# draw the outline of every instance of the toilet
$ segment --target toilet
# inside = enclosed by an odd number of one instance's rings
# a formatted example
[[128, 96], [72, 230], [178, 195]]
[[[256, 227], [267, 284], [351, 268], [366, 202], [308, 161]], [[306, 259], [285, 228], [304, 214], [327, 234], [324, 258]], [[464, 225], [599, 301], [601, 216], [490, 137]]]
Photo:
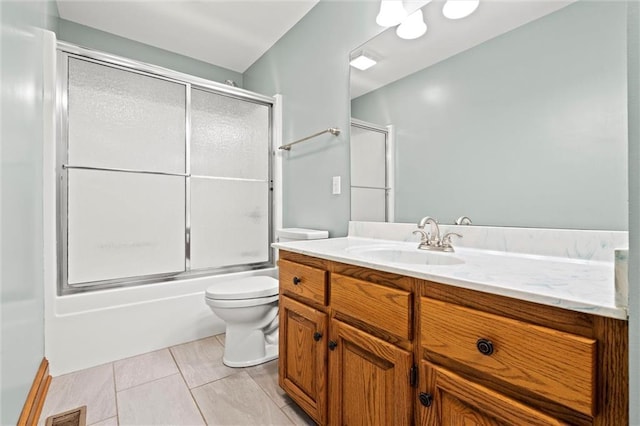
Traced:
[[[226, 331], [223, 363], [230, 367], [247, 367], [267, 362], [278, 357], [278, 298], [279, 284], [277, 279], [269, 276], [252, 276], [244, 278], [220, 282], [207, 288], [205, 296], [206, 303], [215, 314], [226, 323]], [[299, 228], [287, 228], [278, 230], [277, 235], [280, 242], [300, 240], [320, 239], [328, 237], [328, 232]]]

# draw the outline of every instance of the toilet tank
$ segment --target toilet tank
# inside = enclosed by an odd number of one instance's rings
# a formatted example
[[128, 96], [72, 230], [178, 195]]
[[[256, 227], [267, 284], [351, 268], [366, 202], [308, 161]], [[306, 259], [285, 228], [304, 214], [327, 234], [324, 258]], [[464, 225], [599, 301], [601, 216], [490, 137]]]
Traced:
[[276, 235], [278, 242], [285, 242], [305, 240], [309, 240], [324, 239], [328, 238], [328, 231], [324, 230], [320, 230], [300, 228], [285, 228], [277, 230]]

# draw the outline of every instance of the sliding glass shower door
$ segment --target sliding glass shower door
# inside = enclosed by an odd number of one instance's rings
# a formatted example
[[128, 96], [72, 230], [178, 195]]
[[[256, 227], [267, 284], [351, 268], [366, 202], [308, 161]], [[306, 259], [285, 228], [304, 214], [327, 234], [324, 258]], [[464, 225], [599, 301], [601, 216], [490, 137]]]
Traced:
[[107, 287], [146, 283], [189, 276], [271, 266], [271, 204], [270, 187], [271, 103], [217, 91], [212, 87], [122, 66], [116, 63], [60, 51], [59, 150], [59, 203], [60, 293]]
[[269, 164], [266, 160], [269, 156], [269, 107], [223, 96], [201, 90], [193, 90], [191, 98], [191, 258], [191, 269], [264, 262], [269, 261]]

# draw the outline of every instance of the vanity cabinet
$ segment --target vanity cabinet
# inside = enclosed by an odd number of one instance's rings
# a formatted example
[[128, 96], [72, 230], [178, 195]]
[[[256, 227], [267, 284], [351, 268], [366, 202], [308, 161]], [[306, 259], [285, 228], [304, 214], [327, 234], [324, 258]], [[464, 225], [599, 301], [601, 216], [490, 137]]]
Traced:
[[[279, 264], [280, 272], [280, 333], [279, 384], [318, 424], [413, 425], [414, 390], [411, 385], [411, 376], [418, 376], [413, 360], [415, 285], [414, 279], [281, 251]], [[325, 326], [327, 320], [329, 325], [327, 334]]]
[[628, 423], [628, 363], [627, 322], [558, 308], [421, 280], [418, 288], [420, 295], [420, 350], [419, 417], [422, 425], [461, 424], [465, 423], [446, 419], [489, 418], [484, 424], [532, 424], [623, 425]]
[[327, 406], [327, 353], [328, 309], [326, 305], [327, 297], [327, 276], [326, 265], [321, 261], [317, 267], [280, 259], [279, 264], [280, 297], [279, 302], [279, 386], [319, 424], [326, 424]]
[[592, 315], [341, 263], [285, 251], [280, 251], [280, 385], [318, 424], [419, 425], [504, 425], [527, 424], [623, 425], [628, 423], [628, 363], [627, 322], [619, 320]]
[[327, 334], [327, 314], [283, 295], [280, 299], [280, 332], [279, 384], [306, 412], [320, 424], [325, 423], [327, 402], [326, 386], [327, 370], [327, 350], [324, 338]]
[[409, 373], [412, 366], [412, 353], [391, 344], [334, 318], [331, 322], [330, 336], [331, 342], [329, 357], [329, 425], [411, 425], [412, 390], [409, 383]]
[[466, 379], [448, 370], [436, 366], [423, 360], [420, 365], [420, 377], [424, 383], [421, 387], [429, 392], [420, 392], [418, 396], [420, 402], [419, 425], [479, 425], [488, 426], [511, 425], [560, 425], [565, 423], [488, 388]]

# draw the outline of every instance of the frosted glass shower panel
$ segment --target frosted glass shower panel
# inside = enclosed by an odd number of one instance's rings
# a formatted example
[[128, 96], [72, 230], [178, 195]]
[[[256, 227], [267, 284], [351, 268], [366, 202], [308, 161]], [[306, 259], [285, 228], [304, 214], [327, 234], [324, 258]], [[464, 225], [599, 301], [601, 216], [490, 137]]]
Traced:
[[227, 177], [264, 180], [268, 179], [269, 137], [269, 106], [194, 89], [192, 93], [191, 122], [192, 126], [191, 143], [191, 171], [192, 175]]
[[79, 59], [69, 58], [68, 101], [68, 161], [70, 165], [97, 167], [185, 173], [186, 85], [162, 79], [119, 69]]
[[269, 191], [267, 182], [246, 181], [202, 178], [191, 178], [191, 268], [196, 269], [265, 262], [269, 260], [269, 214], [268, 205]]
[[69, 285], [104, 280], [185, 271], [185, 177], [129, 173], [77, 170], [69, 170], [68, 195], [68, 279]]
[[386, 135], [383, 133], [354, 126], [351, 126], [350, 150], [351, 152], [351, 186], [379, 187], [384, 188], [386, 185]]

